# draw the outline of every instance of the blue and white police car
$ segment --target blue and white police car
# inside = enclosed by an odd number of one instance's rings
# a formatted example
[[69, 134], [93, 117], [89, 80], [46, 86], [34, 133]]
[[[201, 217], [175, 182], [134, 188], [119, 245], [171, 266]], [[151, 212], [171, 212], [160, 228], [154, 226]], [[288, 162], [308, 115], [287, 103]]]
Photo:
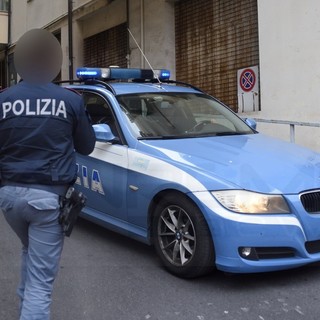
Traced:
[[81, 214], [84, 218], [133, 238], [154, 246], [165, 267], [173, 274], [185, 278], [200, 276], [214, 269], [235, 273], [265, 272], [297, 267], [320, 260], [320, 155], [307, 149], [262, 135], [255, 130], [254, 121], [244, 120], [215, 98], [190, 85], [169, 81], [169, 71], [111, 68], [79, 68], [76, 73], [81, 82], [69, 86], [82, 94], [96, 131], [97, 139], [95, 150], [88, 156], [77, 155], [78, 175], [76, 187], [87, 195], [87, 205]]

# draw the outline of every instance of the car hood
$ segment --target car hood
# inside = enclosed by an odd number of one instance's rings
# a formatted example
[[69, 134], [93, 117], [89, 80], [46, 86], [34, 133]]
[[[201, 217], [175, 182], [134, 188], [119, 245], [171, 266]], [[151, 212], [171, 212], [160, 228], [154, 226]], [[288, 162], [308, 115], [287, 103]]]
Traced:
[[310, 189], [320, 188], [320, 154], [294, 144], [275, 139], [261, 134], [196, 138], [140, 141], [141, 151], [154, 155], [182, 169], [196, 178], [209, 190], [222, 189], [233, 189], [238, 188], [265, 193], [282, 193], [286, 194], [295, 193]]

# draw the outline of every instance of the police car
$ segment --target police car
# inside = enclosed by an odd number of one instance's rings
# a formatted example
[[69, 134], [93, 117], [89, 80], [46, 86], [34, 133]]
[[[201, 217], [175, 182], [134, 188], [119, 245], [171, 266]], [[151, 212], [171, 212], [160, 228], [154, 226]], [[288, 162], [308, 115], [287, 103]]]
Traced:
[[76, 73], [81, 82], [68, 86], [82, 94], [96, 131], [97, 140], [94, 152], [88, 156], [77, 155], [78, 177], [76, 183], [77, 188], [86, 194], [88, 201], [81, 215], [88, 220], [153, 246], [167, 270], [178, 276], [188, 278], [200, 276], [214, 269], [235, 273], [265, 272], [297, 267], [320, 260], [320, 155], [298, 146], [271, 138], [256, 132], [254, 120], [244, 120], [215, 98], [190, 85], [170, 81], [170, 71], [111, 68], [79, 68]]

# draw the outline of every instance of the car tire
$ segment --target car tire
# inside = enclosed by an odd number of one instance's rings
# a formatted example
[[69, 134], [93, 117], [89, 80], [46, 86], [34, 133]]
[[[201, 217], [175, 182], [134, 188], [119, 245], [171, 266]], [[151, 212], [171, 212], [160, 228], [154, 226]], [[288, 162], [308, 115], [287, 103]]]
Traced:
[[182, 194], [175, 193], [162, 198], [156, 207], [152, 226], [153, 230], [154, 244], [157, 253], [167, 270], [174, 275], [184, 278], [195, 278], [207, 274], [213, 270], [215, 258], [214, 249], [212, 238], [206, 222], [201, 212], [195, 204], [188, 198]]

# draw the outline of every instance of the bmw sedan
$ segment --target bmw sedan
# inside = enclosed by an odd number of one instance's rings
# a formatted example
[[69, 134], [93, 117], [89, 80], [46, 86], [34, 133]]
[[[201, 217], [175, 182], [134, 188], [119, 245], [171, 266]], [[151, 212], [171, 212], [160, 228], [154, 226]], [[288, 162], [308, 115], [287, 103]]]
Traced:
[[82, 94], [96, 132], [97, 140], [94, 152], [88, 156], [77, 155], [78, 177], [76, 183], [76, 188], [86, 194], [88, 201], [81, 215], [85, 218], [107, 228], [154, 246], [155, 250], [168, 271], [178, 276], [188, 278], [200, 276], [214, 269], [235, 273], [265, 272], [293, 268], [320, 260], [320, 156], [313, 151], [260, 134], [256, 130], [254, 121], [241, 118], [225, 105], [213, 97], [190, 85], [171, 81], [167, 70], [157, 70], [80, 68], [77, 73], [81, 82], [67, 86]]

